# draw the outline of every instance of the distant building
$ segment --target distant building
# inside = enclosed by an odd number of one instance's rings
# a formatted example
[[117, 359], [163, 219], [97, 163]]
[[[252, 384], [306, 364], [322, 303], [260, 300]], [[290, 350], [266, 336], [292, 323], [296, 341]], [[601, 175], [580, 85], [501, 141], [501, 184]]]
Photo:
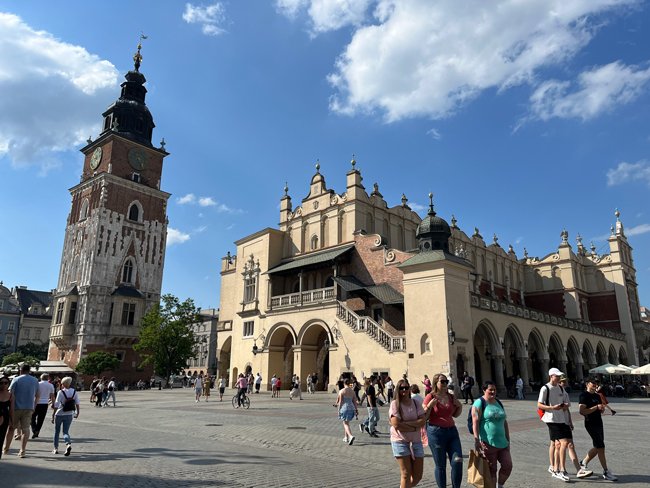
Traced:
[[141, 58], [139, 44], [134, 69], [126, 74], [119, 98], [103, 113], [102, 133], [81, 149], [84, 159], [81, 181], [69, 190], [72, 202], [66, 225], [59, 277], [55, 297], [48, 360], [62, 360], [74, 369], [82, 357], [94, 351], [105, 351], [119, 357], [123, 365], [114, 373], [124, 381], [133, 381], [148, 376], [152, 371], [139, 371], [140, 357], [132, 348], [138, 338], [141, 319], [151, 306], [159, 303], [166, 247], [167, 223], [166, 205], [170, 194], [160, 190], [164, 158], [168, 155], [163, 139], [157, 148], [152, 143], [154, 120], [145, 102], [145, 77], [139, 70]]
[[186, 373], [191, 374], [208, 373], [214, 376], [217, 372], [217, 358], [216, 354], [217, 334], [217, 326], [219, 318], [219, 309], [206, 309], [201, 311], [200, 314], [202, 321], [192, 326], [197, 341], [196, 352], [196, 357], [189, 360], [186, 369]]
[[30, 343], [41, 345], [48, 343], [49, 337], [50, 326], [52, 319], [52, 291], [43, 291], [31, 290], [24, 286], [18, 286], [13, 289], [14, 297], [18, 303], [20, 308], [20, 320], [17, 347]]
[[592, 367], [605, 363], [641, 364], [648, 361], [641, 346], [650, 336], [640, 317], [632, 252], [617, 211], [609, 242], [609, 254], [599, 256], [594, 246], [587, 250], [578, 235], [575, 247], [568, 243], [568, 231], [561, 231], [558, 247], [543, 257], [517, 256], [512, 246], [502, 247], [496, 235], [487, 244], [477, 228], [466, 234], [452, 215], [449, 223], [436, 214], [432, 200], [424, 219], [410, 209], [405, 195], [397, 206], [388, 206], [375, 182], [372, 193], [367, 194], [354, 159], [342, 194], [328, 188], [318, 166], [310, 182], [307, 196], [294, 208], [287, 187], [280, 201], [279, 229], [266, 228], [236, 241], [236, 254], [222, 258], [220, 312], [217, 343], [219, 374], [227, 374], [231, 382], [241, 371], [261, 372], [265, 382], [275, 373], [286, 381], [296, 372], [304, 382], [310, 371], [331, 385], [341, 376], [383, 374], [399, 380], [406, 373], [413, 382], [419, 382], [424, 374], [451, 373], [457, 379], [466, 370], [480, 382], [492, 378], [502, 393], [519, 374], [527, 386], [546, 381], [549, 367], [558, 367], [574, 380], [581, 380]]
[[16, 351], [18, 331], [20, 320], [20, 306], [10, 290], [0, 281], [0, 360], [4, 355], [12, 353]]

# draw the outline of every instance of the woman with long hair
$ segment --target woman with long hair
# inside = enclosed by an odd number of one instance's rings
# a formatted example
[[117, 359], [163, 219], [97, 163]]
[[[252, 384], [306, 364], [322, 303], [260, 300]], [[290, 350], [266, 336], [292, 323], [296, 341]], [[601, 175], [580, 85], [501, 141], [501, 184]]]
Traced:
[[72, 443], [69, 432], [73, 418], [78, 418], [80, 409], [79, 404], [79, 397], [75, 389], [71, 387], [72, 381], [72, 377], [64, 377], [61, 381], [61, 389], [57, 394], [55, 402], [53, 406], [55, 409], [54, 417], [55, 423], [54, 444], [52, 454], [58, 454], [59, 439], [61, 430], [63, 430], [63, 436], [66, 448], [63, 456], [69, 456], [72, 449]]
[[[489, 462], [492, 479], [497, 483], [497, 488], [502, 488], [512, 472], [512, 459], [510, 453], [510, 438], [506, 412], [501, 403], [496, 397], [496, 386], [494, 382], [486, 379], [482, 388], [484, 394], [473, 403], [472, 408], [473, 433], [475, 441], [475, 450], [483, 455]], [[500, 466], [497, 479], [497, 462]]]
[[424, 407], [429, 411], [427, 431], [428, 444], [432, 452], [435, 468], [435, 479], [439, 488], [445, 488], [447, 484], [447, 458], [451, 466], [451, 488], [460, 488], [462, 481], [463, 470], [462, 449], [458, 431], [455, 425], [454, 418], [459, 416], [462, 412], [462, 406], [460, 402], [448, 389], [449, 380], [446, 375], [440, 373], [433, 376], [431, 383], [432, 391], [424, 398]]
[[11, 392], [8, 388], [10, 383], [10, 379], [7, 375], [3, 375], [0, 379], [0, 459], [2, 455], [2, 448], [1, 444], [4, 442], [7, 430], [13, 419], [14, 403], [14, 398]]
[[425, 421], [425, 412], [420, 402], [411, 398], [410, 386], [407, 380], [403, 379], [397, 382], [395, 399], [391, 403], [389, 408], [391, 444], [393, 453], [400, 468], [401, 475], [400, 488], [408, 488], [415, 487], [422, 478], [423, 470], [424, 450], [420, 433]]
[[338, 407], [338, 418], [343, 421], [344, 433], [343, 441], [351, 445], [354, 443], [355, 438], [352, 434], [350, 427], [350, 422], [353, 418], [358, 417], [358, 406], [356, 396], [352, 387], [353, 382], [351, 378], [346, 378], [344, 381], [344, 387], [339, 392], [335, 406]]

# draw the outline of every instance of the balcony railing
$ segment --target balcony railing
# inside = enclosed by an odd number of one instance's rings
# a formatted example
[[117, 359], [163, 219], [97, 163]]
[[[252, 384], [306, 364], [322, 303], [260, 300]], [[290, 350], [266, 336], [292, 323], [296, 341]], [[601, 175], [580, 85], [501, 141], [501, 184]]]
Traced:
[[332, 302], [336, 300], [335, 291], [334, 287], [327, 287], [318, 289], [271, 297], [270, 306], [271, 309], [276, 309], [302, 306], [323, 303]]
[[392, 352], [402, 351], [406, 351], [406, 341], [404, 336], [399, 336], [391, 334], [371, 318], [367, 316], [360, 316], [351, 310], [341, 302], [338, 302], [337, 311], [338, 317], [349, 325], [354, 332], [365, 332], [386, 349]]

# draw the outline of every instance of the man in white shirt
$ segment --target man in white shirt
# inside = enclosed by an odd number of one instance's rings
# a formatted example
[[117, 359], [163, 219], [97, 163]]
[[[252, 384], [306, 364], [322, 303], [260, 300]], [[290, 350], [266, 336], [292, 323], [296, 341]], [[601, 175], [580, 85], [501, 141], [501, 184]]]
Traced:
[[38, 438], [46, 416], [47, 414], [48, 406], [54, 404], [55, 396], [54, 386], [49, 381], [49, 376], [46, 372], [40, 376], [41, 380], [38, 385], [38, 397], [34, 412], [32, 415], [31, 421], [32, 439]]
[[544, 413], [541, 419], [548, 427], [550, 439], [553, 443], [549, 448], [549, 456], [550, 464], [548, 470], [552, 476], [565, 482], [569, 482], [569, 478], [566, 472], [565, 464], [567, 447], [572, 436], [567, 413], [569, 405], [565, 403], [564, 390], [560, 385], [560, 377], [564, 374], [558, 368], [551, 368], [549, 371], [549, 382], [541, 388], [537, 405]]

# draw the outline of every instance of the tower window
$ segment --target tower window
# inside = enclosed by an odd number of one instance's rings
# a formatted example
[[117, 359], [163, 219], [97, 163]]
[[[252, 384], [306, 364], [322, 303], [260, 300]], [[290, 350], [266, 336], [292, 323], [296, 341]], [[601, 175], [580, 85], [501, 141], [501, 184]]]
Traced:
[[57, 324], [61, 324], [63, 320], [64, 301], [61, 301], [57, 303], [57, 307], [55, 323]]
[[68, 316], [68, 324], [75, 324], [76, 322], [77, 307], [77, 303], [78, 302], [74, 301], [70, 303], [70, 308]]
[[122, 282], [125, 283], [133, 283], [133, 263], [131, 259], [128, 259], [124, 264], [122, 272]]
[[86, 197], [82, 202], [80, 210], [79, 218], [80, 222], [81, 220], [85, 220], [88, 216], [89, 205], [89, 201]]
[[132, 303], [124, 303], [123, 305], [121, 325], [134, 325], [135, 313], [136, 304]]
[[128, 215], [128, 219], [132, 221], [136, 221], [136, 222], [140, 221], [140, 210], [137, 204], [133, 203], [129, 208]]
[[245, 337], [249, 337], [254, 335], [254, 321], [247, 321], [243, 323], [243, 336]]
[[250, 302], [256, 300], [256, 275], [245, 279], [244, 290], [244, 302]]

